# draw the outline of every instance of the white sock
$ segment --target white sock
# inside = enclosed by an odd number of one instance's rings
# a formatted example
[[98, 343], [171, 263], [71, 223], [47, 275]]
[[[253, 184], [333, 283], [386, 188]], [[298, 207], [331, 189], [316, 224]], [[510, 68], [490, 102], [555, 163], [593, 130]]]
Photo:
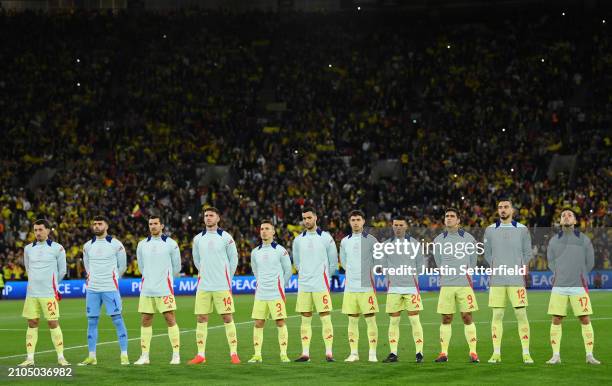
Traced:
[[369, 355], [376, 355], [377, 351], [376, 353], [376, 350], [369, 350]]
[[494, 349], [494, 354], [499, 355], [501, 354], [501, 351], [498, 349]]
[[96, 352], [89, 352], [89, 357], [93, 359], [97, 358], [96, 357]]
[[302, 356], [308, 356], [309, 358], [309, 350], [305, 350], [302, 352]]
[[34, 358], [34, 354], [33, 353], [31, 354], [27, 354], [27, 360], [32, 360], [33, 362]]
[[64, 360], [65, 359], [63, 354], [59, 354], [61, 355], [58, 355], [58, 360]]
[[149, 353], [147, 352], [142, 352], [141, 357], [142, 358], [148, 359], [149, 357]]
[[203, 352], [198, 352], [198, 355], [204, 358], [205, 357], [205, 353]]
[[180, 353], [177, 352], [173, 352], [173, 358], [180, 358]]
[[356, 351], [351, 351], [351, 355], [353, 355], [358, 356], [358, 352]]
[[523, 354], [529, 354], [529, 349], [523, 349]]
[[333, 356], [332, 351], [330, 350], [326, 350], [326, 356]]
[[121, 355], [127, 356], [128, 354], [128, 352], [126, 351], [121, 351]]
[[558, 352], [553, 352], [553, 357], [559, 357], [560, 355], [560, 353]]

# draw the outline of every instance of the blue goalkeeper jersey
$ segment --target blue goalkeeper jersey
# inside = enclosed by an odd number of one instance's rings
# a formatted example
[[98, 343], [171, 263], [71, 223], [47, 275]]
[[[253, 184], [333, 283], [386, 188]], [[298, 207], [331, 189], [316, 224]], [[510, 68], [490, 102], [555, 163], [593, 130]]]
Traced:
[[313, 232], [304, 231], [294, 239], [292, 249], [293, 261], [298, 273], [298, 290], [301, 292], [316, 292], [329, 291], [329, 280], [332, 274], [338, 267], [338, 252], [333, 237], [328, 233], [318, 228]]
[[83, 247], [83, 260], [87, 276], [87, 291], [94, 292], [102, 292], [119, 291], [118, 280], [125, 271], [127, 266], [125, 249], [122, 243], [118, 240], [109, 235], [104, 238], [99, 238], [95, 237], [85, 243]]
[[49, 239], [41, 242], [35, 241], [24, 248], [24, 264], [28, 276], [27, 295], [29, 297], [41, 298], [54, 297], [59, 299], [58, 284], [66, 274], [66, 254], [62, 245]]
[[251, 255], [251, 267], [257, 281], [257, 286], [255, 298], [259, 300], [276, 300], [285, 297], [284, 290], [290, 279], [292, 274], [292, 268], [289, 254], [285, 248], [273, 241], [271, 244], [261, 244], [252, 250]]
[[140, 241], [137, 247], [137, 262], [142, 275], [142, 282], [141, 295], [155, 297], [173, 295], [173, 277], [179, 276], [181, 267], [181, 259], [179, 246], [174, 240], [166, 235], [162, 235], [159, 237], [150, 236]]
[[197, 291], [212, 291], [231, 290], [231, 283], [238, 264], [238, 254], [236, 244], [230, 234], [220, 228], [214, 231], [208, 231], [204, 230], [194, 237], [192, 245], [192, 252], [195, 265], [199, 272]]

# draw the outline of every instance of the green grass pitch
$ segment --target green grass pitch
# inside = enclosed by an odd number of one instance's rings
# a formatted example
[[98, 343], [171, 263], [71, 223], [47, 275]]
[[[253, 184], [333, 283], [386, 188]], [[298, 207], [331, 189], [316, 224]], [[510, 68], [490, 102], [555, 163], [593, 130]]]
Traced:
[[[478, 291], [477, 296], [481, 310], [474, 314], [478, 332], [480, 364], [468, 363], [468, 353], [460, 317], [455, 316], [448, 363], [432, 363], [439, 351], [438, 335], [440, 318], [435, 312], [438, 292], [423, 293], [424, 310], [421, 314], [425, 339], [425, 364], [414, 364], [414, 346], [407, 316], [402, 317], [400, 344], [400, 363], [367, 363], [367, 344], [365, 322], [361, 321], [360, 363], [343, 363], [349, 351], [347, 339], [347, 317], [340, 313], [342, 293], [333, 295], [335, 309], [332, 315], [335, 330], [334, 353], [337, 363], [324, 362], [324, 349], [318, 317], [313, 317], [313, 335], [310, 363], [279, 363], [276, 326], [269, 320], [264, 331], [263, 364], [246, 364], [253, 352], [251, 312], [254, 297], [250, 295], [235, 296], [235, 314], [242, 365], [231, 365], [223, 325], [218, 315], [211, 315], [207, 346], [207, 365], [187, 366], [186, 362], [196, 353], [195, 332], [194, 297], [179, 297], [177, 318], [181, 331], [181, 354], [184, 365], [170, 366], [171, 350], [162, 316], [157, 314], [154, 321], [154, 336], [151, 346], [151, 365], [142, 367], [119, 365], [119, 350], [113, 325], [107, 316], [102, 315], [99, 328], [98, 365], [89, 367], [73, 367], [73, 378], [7, 378], [8, 370], [23, 360], [25, 355], [24, 339], [26, 324], [21, 315], [23, 301], [0, 301], [0, 381], [12, 384], [38, 383], [119, 384], [169, 383], [180, 384], [303, 384], [322, 383], [397, 384], [412, 382], [432, 384], [579, 384], [587, 381], [593, 384], [608, 384], [612, 378], [612, 292], [590, 292], [594, 310], [595, 356], [604, 363], [600, 366], [585, 365], [583, 344], [578, 321], [571, 315], [564, 322], [561, 352], [562, 364], [554, 366], [544, 364], [551, 355], [549, 340], [550, 317], [546, 315], [549, 292], [530, 291], [528, 312], [531, 328], [531, 352], [536, 364], [524, 365], [521, 360], [521, 352], [514, 314], [509, 307], [506, 313], [502, 355], [503, 363], [494, 365], [486, 363], [492, 351], [490, 332], [491, 311], [487, 307], [487, 293]], [[61, 323], [66, 350], [65, 357], [74, 365], [87, 356], [85, 299], [65, 299], [60, 303]], [[124, 298], [124, 316], [130, 337], [129, 354], [132, 362], [139, 357], [139, 315], [137, 311], [138, 298]], [[294, 360], [301, 352], [299, 333], [300, 318], [294, 311], [296, 296], [289, 294], [287, 298], [289, 317], [289, 356]], [[37, 367], [55, 366], [55, 355], [46, 324], [40, 327], [36, 358]], [[377, 317], [379, 332], [378, 358], [380, 362], [388, 353], [387, 333], [388, 316], [382, 312]], [[379, 302], [384, 312], [385, 294], [379, 293]]]

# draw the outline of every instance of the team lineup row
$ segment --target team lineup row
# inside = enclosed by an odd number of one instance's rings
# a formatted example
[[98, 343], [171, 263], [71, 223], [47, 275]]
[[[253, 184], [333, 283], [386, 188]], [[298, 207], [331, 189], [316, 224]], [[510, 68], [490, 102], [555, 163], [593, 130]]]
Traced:
[[[316, 211], [305, 207], [302, 212], [303, 231], [293, 241], [292, 251], [293, 263], [298, 273], [298, 290], [296, 312], [301, 314], [300, 338], [303, 352], [296, 362], [310, 362], [311, 323], [313, 312], [318, 312], [321, 321], [326, 360], [333, 362], [333, 325], [331, 319], [332, 303], [328, 278], [340, 261], [346, 273], [342, 312], [348, 316], [348, 336], [350, 353], [345, 362], [358, 362], [359, 319], [362, 314], [366, 322], [369, 346], [368, 361], [377, 362], [378, 329], [375, 316], [379, 309], [372, 281], [364, 280], [364, 272], [371, 274], [374, 257], [364, 260], [363, 256], [372, 256], [376, 238], [364, 231], [365, 215], [357, 209], [347, 214], [352, 232], [341, 240], [339, 254], [331, 234], [318, 228]], [[231, 283], [239, 259], [233, 237], [219, 227], [220, 212], [210, 206], [202, 212], [206, 229], [194, 237], [192, 247], [194, 263], [199, 272], [195, 302], [197, 355], [187, 363], [194, 365], [206, 362], [206, 345], [209, 315], [215, 310], [223, 320], [232, 363], [239, 363]], [[593, 356], [594, 335], [589, 316], [592, 312], [588, 291], [584, 285], [584, 274], [593, 268], [593, 249], [588, 237], [574, 228], [576, 217], [572, 210], [563, 210], [560, 221], [563, 230], [551, 242], [548, 249], [549, 264], [558, 277], [552, 290], [548, 311], [552, 318], [550, 337], [553, 355], [548, 364], [560, 363], [561, 325], [569, 303], [581, 323], [587, 363], [600, 364]], [[180, 271], [180, 251], [177, 242], [163, 234], [162, 218], [152, 215], [149, 219], [150, 235], [138, 243], [137, 258], [142, 280], [138, 311], [141, 315], [141, 355], [134, 365], [148, 365], [154, 313], [161, 313], [165, 319], [173, 352], [170, 364], [180, 364], [180, 332], [176, 321], [173, 279]], [[122, 310], [117, 281], [126, 269], [126, 252], [120, 241], [108, 235], [108, 219], [98, 215], [92, 222], [93, 238], [83, 245], [83, 258], [87, 276], [86, 310], [88, 321], [88, 356], [80, 365], [97, 364], [96, 353], [98, 323], [102, 304], [114, 323], [121, 351], [121, 364], [129, 364], [127, 352], [127, 331], [121, 314]], [[47, 220], [37, 220], [33, 227], [36, 240], [24, 248], [24, 261], [28, 275], [28, 287], [23, 313], [28, 322], [26, 337], [27, 359], [19, 366], [33, 366], [41, 312], [47, 321], [60, 365], [69, 365], [63, 355], [63, 336], [59, 324], [59, 294], [56, 286], [66, 273], [65, 251], [61, 245], [49, 239], [50, 226]], [[290, 362], [287, 353], [288, 338], [284, 289], [292, 273], [292, 262], [288, 251], [274, 241], [275, 230], [272, 221], [264, 220], [260, 223], [261, 244], [251, 252], [251, 264], [257, 283], [252, 315], [254, 322], [253, 338], [254, 354], [248, 363], [262, 362], [263, 329], [266, 319], [273, 319], [277, 325], [281, 362]], [[501, 363], [501, 341], [505, 306], [508, 298], [516, 314], [524, 364], [534, 363], [529, 351], [530, 331], [526, 310], [528, 303], [523, 276], [492, 275], [490, 279], [489, 306], [493, 312], [491, 327], [493, 350], [489, 363]], [[458, 306], [463, 322], [471, 362], [478, 362], [476, 328], [471, 315], [478, 307], [469, 275], [442, 276], [437, 312], [442, 316], [440, 331], [441, 350], [435, 362], [446, 362], [451, 332], [451, 322]], [[525, 226], [512, 220], [513, 210], [510, 200], [500, 200], [498, 204], [499, 220], [486, 229], [484, 243], [485, 258], [491, 267], [527, 265], [532, 258], [530, 237]], [[417, 282], [414, 276], [388, 277], [386, 311], [390, 316], [388, 335], [390, 351], [384, 362], [397, 362], [400, 316], [402, 311], [407, 311], [414, 339], [417, 363], [423, 361], [423, 331], [419, 317], [422, 306]], [[474, 238], [460, 227], [460, 215], [458, 209], [448, 208], [444, 215], [445, 231], [436, 238], [449, 243], [463, 243]], [[476, 266], [475, 254], [464, 260], [441, 251], [433, 255], [438, 267]], [[406, 234], [407, 222], [403, 217], [393, 218], [393, 239], [413, 240]], [[391, 254], [384, 257], [386, 264], [419, 264], [419, 260]]]

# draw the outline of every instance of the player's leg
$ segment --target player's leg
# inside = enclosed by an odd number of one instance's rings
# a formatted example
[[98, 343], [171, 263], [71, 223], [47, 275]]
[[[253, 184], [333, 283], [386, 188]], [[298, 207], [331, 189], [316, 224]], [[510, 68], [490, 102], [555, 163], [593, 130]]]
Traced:
[[235, 312], [233, 298], [231, 293], [228, 289], [224, 291], [217, 291], [213, 292], [213, 302], [216, 310], [220, 315], [224, 323], [224, 326], [226, 337], [230, 351], [231, 363], [235, 364], [239, 364], [240, 360], [237, 353], [237, 348], [238, 344], [235, 324], [233, 320], [233, 313]]
[[112, 322], [115, 327], [121, 353], [120, 355], [121, 365], [129, 365], [128, 352], [128, 335], [124, 320], [122, 316], [122, 300], [118, 291], [112, 291], [103, 293], [103, 301], [105, 305], [107, 314], [111, 317]]
[[468, 343], [470, 360], [473, 363], [479, 363], [479, 359], [477, 353], [477, 334], [476, 327], [473, 321], [472, 314], [471, 312], [462, 313], [462, 311], [461, 315], [464, 325], [464, 333], [467, 343]]
[[287, 355], [288, 339], [288, 332], [285, 320], [287, 317], [285, 304], [284, 300], [280, 299], [275, 301], [270, 302], [273, 309], [271, 314], [273, 315], [272, 319], [275, 319], [278, 331], [278, 340], [280, 351], [280, 361], [284, 363], [291, 362]]
[[405, 309], [403, 302], [404, 300], [401, 294], [392, 293], [388, 293], [386, 299], [386, 312], [389, 316], [388, 340], [390, 349], [390, 352], [387, 357], [383, 361], [383, 363], [393, 363], [398, 361], [398, 345], [400, 334], [400, 329], [401, 311]]
[[161, 301], [163, 301], [165, 306], [166, 306], [162, 313], [168, 327], [168, 336], [172, 347], [173, 353], [172, 358], [169, 364], [180, 364], [180, 331], [179, 327], [177, 323], [175, 314], [176, 306], [172, 306], [174, 303], [174, 299], [173, 295], [162, 297]]
[[456, 311], [456, 301], [455, 297], [456, 287], [441, 287], [439, 297], [437, 308], [437, 313], [441, 315], [441, 324], [439, 330], [441, 350], [439, 355], [435, 360], [435, 362], [448, 362], [448, 349], [452, 334], [452, 324], [453, 316]]
[[550, 342], [553, 353], [551, 359], [546, 362], [548, 364], [556, 364], [561, 363], [560, 354], [560, 349], [562, 337], [562, 322], [567, 313], [567, 304], [569, 300], [569, 296], [552, 292], [549, 301], [548, 314], [552, 316], [550, 330]]
[[523, 287], [507, 287], [507, 293], [513, 307], [517, 321], [517, 326], [523, 354], [523, 362], [526, 364], [532, 364], [533, 360], [530, 355], [529, 349], [530, 343], [530, 328], [526, 308], [528, 304], [527, 297], [527, 290]]
[[23, 317], [26, 318], [28, 327], [26, 333], [26, 351], [27, 355], [26, 360], [19, 364], [20, 367], [35, 366], [34, 357], [38, 336], [38, 330], [40, 314], [40, 305], [34, 298], [26, 297], [22, 314]]
[[333, 346], [333, 335], [334, 333], [331, 318], [331, 312], [333, 308], [331, 296], [327, 290], [323, 292], [313, 293], [313, 301], [320, 318], [322, 327], [322, 335], [324, 342], [326, 354], [326, 362], [334, 362], [333, 354], [332, 350]]
[[602, 363], [593, 357], [593, 352], [595, 339], [593, 330], [590, 319], [590, 315], [592, 314], [592, 309], [589, 294], [586, 292], [580, 295], [575, 295], [570, 297], [570, 301], [574, 313], [579, 319], [581, 325], [582, 333], [586, 356], [586, 363], [598, 365]]
[[342, 313], [348, 315], [348, 338], [350, 349], [350, 355], [345, 360], [345, 362], [354, 362], [359, 360], [358, 350], [359, 334], [359, 315], [360, 317], [357, 295], [356, 293], [348, 292], [345, 291], [343, 295]]
[[206, 354], [205, 356], [207, 338], [209, 314], [213, 312], [213, 294], [209, 291], [197, 291], [195, 300], [194, 311], [196, 318], [196, 343], [198, 352], [195, 357], [188, 362], [189, 365], [200, 364], [206, 362]]
[[78, 364], [79, 366], [90, 365], [97, 365], [96, 348], [98, 337], [98, 327], [100, 311], [102, 303], [102, 294], [89, 291], [86, 292], [86, 313], [88, 324], [87, 329], [88, 357]]
[[269, 310], [267, 301], [255, 299], [251, 316], [254, 320], [253, 337], [254, 354], [252, 358], [247, 363], [262, 363], [262, 356], [261, 354], [263, 342], [263, 334], [264, 330], [265, 322], [269, 314]]
[[452, 335], [452, 326], [453, 314], [442, 314], [442, 317], [439, 334], [440, 334], [440, 338], [441, 350], [439, 355], [434, 362], [448, 362], [448, 349]]
[[464, 333], [469, 349], [469, 358], [472, 363], [479, 363], [479, 359], [477, 353], [477, 333], [475, 324], [473, 323], [472, 312], [478, 311], [478, 306], [474, 291], [471, 287], [462, 287], [457, 290], [456, 299], [459, 304], [459, 308], [464, 325]]
[[420, 294], [410, 294], [403, 297], [408, 300], [406, 308], [408, 312], [409, 322], [410, 322], [413, 338], [415, 345], [415, 359], [417, 363], [422, 363], [424, 357], [423, 352], [424, 339], [423, 330], [420, 320], [420, 312], [423, 308]]
[[262, 363], [262, 356], [263, 336], [265, 324], [265, 319], [255, 319], [254, 322], [253, 336], [254, 354], [252, 358], [247, 362], [252, 363]]
[[502, 286], [494, 286], [489, 288], [489, 299], [488, 304], [492, 311], [491, 334], [493, 346], [493, 353], [488, 362], [491, 363], [496, 363], [501, 362], [501, 346], [503, 334], [503, 322], [506, 303], [506, 289]]
[[149, 358], [149, 354], [152, 335], [152, 326], [154, 313], [156, 312], [156, 304], [153, 297], [141, 295], [139, 301], [138, 312], [141, 313], [141, 337], [140, 341], [141, 349], [141, 357], [133, 364], [138, 365], [145, 365], [150, 363]]
[[44, 317], [47, 321], [52, 341], [56, 351], [59, 365], [64, 366], [70, 365], [65, 359], [63, 353], [64, 349], [63, 334], [59, 324], [59, 306], [56, 298], [39, 298], [37, 299], [42, 307]]
[[359, 308], [364, 317], [366, 323], [369, 349], [368, 361], [373, 362], [377, 362], [378, 329], [376, 319], [376, 314], [378, 311], [378, 305], [375, 293], [373, 292], [363, 293], [359, 294]]
[[301, 315], [300, 335], [302, 350], [301, 356], [294, 361], [296, 362], [307, 362], [310, 360], [309, 355], [309, 351], [312, 334], [312, 313], [314, 305], [313, 293], [300, 291], [297, 296], [296, 309]]

